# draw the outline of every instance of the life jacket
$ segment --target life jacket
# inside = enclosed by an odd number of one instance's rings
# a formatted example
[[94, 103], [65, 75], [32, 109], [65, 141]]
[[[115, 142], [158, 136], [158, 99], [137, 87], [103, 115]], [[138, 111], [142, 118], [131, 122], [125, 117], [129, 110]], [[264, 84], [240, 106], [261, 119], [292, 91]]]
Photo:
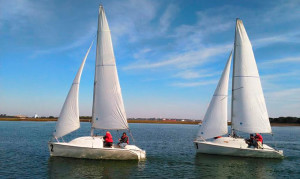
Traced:
[[108, 131], [105, 136], [105, 142], [113, 142], [112, 136]]
[[121, 138], [123, 142], [125, 139], [126, 138], [127, 138], [127, 142], [125, 143], [129, 144], [129, 138], [126, 134], [126, 136], [122, 136]]
[[262, 144], [263, 142], [263, 137], [259, 134], [257, 133], [255, 137], [256, 140], [261, 142]]

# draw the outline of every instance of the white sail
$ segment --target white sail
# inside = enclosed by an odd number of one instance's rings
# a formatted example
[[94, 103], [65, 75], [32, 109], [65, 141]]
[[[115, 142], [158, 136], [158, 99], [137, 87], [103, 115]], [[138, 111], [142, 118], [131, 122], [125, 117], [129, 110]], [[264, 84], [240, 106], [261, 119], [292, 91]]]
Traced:
[[92, 116], [92, 128], [101, 129], [127, 129], [128, 125], [121, 92], [116, 66], [111, 37], [110, 31], [104, 10], [104, 9], [101, 5], [99, 9], [98, 25], [97, 44], [95, 76], [94, 85], [93, 111]]
[[227, 114], [228, 92], [228, 88], [229, 76], [231, 61], [232, 54], [230, 52], [230, 55], [218, 84], [207, 110], [201, 126], [198, 133], [198, 137], [200, 137], [204, 139], [206, 139], [222, 135], [227, 134], [228, 130], [227, 123]]
[[76, 130], [80, 127], [79, 114], [78, 100], [79, 86], [81, 76], [84, 65], [90, 50], [93, 44], [93, 41], [86, 54], [78, 71], [70, 89], [67, 97], [65, 101], [56, 124], [55, 132], [53, 134], [54, 137], [61, 137], [71, 132]]
[[233, 71], [233, 75], [232, 110], [232, 129], [238, 131], [250, 133], [271, 133], [271, 129], [263, 92], [257, 67], [251, 44], [245, 29], [241, 20], [237, 19], [236, 26], [235, 42], [234, 51]]

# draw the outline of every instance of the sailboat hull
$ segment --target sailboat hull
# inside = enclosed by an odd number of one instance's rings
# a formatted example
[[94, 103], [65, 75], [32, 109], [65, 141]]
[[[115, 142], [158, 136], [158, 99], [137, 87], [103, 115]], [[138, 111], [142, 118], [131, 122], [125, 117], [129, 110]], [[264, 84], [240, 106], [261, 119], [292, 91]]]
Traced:
[[142, 160], [146, 158], [146, 154], [145, 151], [140, 149], [134, 145], [128, 145], [124, 148], [120, 148], [120, 147], [116, 145], [111, 148], [107, 147], [103, 147], [103, 142], [102, 135], [98, 137], [82, 137], [75, 139], [68, 143], [64, 142], [49, 142], [48, 145], [51, 157], [64, 157], [77, 158], [92, 159], [115, 160]]
[[248, 144], [246, 144], [244, 139], [238, 138], [227, 137], [224, 137], [210, 141], [205, 141], [195, 140], [194, 142], [197, 152], [200, 153], [208, 154], [223, 155], [233, 156], [246, 157], [269, 158], [283, 158], [283, 153], [282, 151], [278, 151], [272, 148], [265, 144], [263, 144], [263, 149], [259, 149], [251, 147], [248, 147]]

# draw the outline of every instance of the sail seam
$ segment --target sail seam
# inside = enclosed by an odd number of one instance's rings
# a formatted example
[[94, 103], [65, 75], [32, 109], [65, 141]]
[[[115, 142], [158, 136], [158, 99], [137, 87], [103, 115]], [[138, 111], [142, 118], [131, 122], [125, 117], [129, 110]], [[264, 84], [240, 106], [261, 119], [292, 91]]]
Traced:
[[114, 64], [109, 64], [105, 65], [101, 64], [103, 65], [96, 65], [96, 67], [101, 66], [117, 66]]
[[236, 77], [247, 77], [260, 78], [259, 76], [233, 76]]

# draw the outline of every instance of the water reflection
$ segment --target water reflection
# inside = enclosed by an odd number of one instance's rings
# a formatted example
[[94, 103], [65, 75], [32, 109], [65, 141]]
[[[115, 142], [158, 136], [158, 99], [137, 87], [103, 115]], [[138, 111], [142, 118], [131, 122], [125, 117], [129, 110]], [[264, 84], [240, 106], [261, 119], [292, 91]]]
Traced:
[[239, 157], [224, 156], [200, 154], [197, 154], [195, 158], [195, 171], [197, 172], [199, 177], [223, 177], [221, 178], [228, 177], [232, 177], [243, 176], [247, 178], [271, 178], [276, 177], [276, 173], [274, 173], [273, 166], [278, 164], [282, 162], [282, 160], [274, 159], [249, 158]]
[[128, 178], [138, 171], [142, 171], [144, 168], [144, 162], [132, 161], [114, 161], [98, 160], [76, 159], [70, 158], [54, 157], [50, 157], [48, 161], [48, 173], [50, 178], [108, 178]]

